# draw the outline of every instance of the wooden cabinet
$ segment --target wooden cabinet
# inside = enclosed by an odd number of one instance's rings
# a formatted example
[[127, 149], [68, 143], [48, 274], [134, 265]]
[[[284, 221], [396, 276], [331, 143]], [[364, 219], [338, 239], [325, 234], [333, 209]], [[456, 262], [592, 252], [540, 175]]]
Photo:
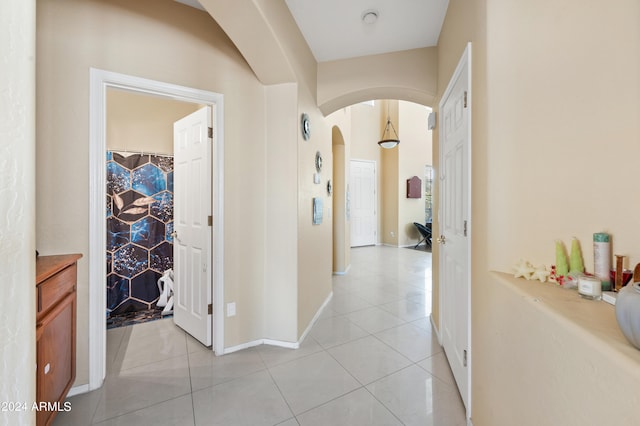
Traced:
[[37, 360], [36, 387], [36, 401], [40, 404], [46, 403], [49, 409], [39, 410], [36, 416], [38, 426], [51, 424], [57, 412], [56, 408], [62, 408], [64, 400], [75, 379], [76, 355], [76, 306], [77, 260], [82, 256], [79, 254], [52, 256], [41, 256], [36, 259], [36, 355]]

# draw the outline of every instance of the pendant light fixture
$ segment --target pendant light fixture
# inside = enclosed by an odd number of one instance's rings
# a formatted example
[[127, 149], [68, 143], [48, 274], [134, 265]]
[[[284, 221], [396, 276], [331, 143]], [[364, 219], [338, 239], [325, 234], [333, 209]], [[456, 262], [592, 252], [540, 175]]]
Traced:
[[[400, 142], [396, 131], [391, 121], [390, 117], [388, 103], [387, 105], [387, 112], [388, 116], [387, 118], [387, 122], [380, 141], [378, 142], [379, 146], [386, 149], [390, 149], [396, 147]], [[393, 132], [394, 138], [391, 137], [390, 128]]]

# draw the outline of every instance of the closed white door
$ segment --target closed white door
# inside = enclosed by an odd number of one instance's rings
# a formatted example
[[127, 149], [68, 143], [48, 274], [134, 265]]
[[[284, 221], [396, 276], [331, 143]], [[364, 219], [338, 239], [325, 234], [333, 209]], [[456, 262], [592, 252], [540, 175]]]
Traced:
[[440, 254], [440, 318], [442, 343], [465, 406], [469, 409], [470, 353], [470, 254], [470, 87], [469, 81], [470, 45], [465, 52], [440, 103], [440, 223], [440, 235], [438, 239]]
[[371, 245], [375, 245], [377, 233], [376, 206], [376, 177], [375, 162], [356, 160], [350, 161], [351, 215], [351, 222], [350, 227], [351, 239], [350, 243], [352, 247]]
[[212, 116], [210, 107], [205, 107], [174, 123], [174, 276], [174, 323], [183, 329], [205, 345], [210, 347], [212, 340], [212, 316], [209, 310], [212, 302], [212, 286], [211, 255], [212, 227], [208, 224], [211, 213], [211, 148], [213, 141], [209, 139], [209, 130]]

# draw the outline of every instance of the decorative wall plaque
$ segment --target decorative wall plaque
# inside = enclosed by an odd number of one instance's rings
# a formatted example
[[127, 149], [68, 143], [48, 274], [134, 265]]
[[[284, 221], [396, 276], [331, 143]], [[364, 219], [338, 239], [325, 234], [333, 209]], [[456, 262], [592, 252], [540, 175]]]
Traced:
[[407, 179], [407, 198], [421, 198], [421, 179], [416, 176], [411, 177], [413, 178]]

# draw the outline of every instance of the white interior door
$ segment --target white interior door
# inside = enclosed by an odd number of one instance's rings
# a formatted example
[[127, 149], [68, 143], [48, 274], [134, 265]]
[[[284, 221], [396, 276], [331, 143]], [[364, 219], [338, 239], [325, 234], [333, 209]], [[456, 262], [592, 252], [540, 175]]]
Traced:
[[442, 344], [448, 359], [465, 406], [469, 409], [470, 367], [470, 255], [470, 89], [469, 79], [470, 45], [465, 52], [440, 103], [440, 230], [441, 234], [438, 240], [440, 244], [440, 322]]
[[211, 245], [212, 237], [212, 229], [208, 222], [211, 212], [211, 152], [212, 142], [209, 138], [209, 130], [212, 116], [210, 107], [205, 107], [174, 123], [174, 276], [174, 323], [208, 347], [212, 342], [212, 316], [209, 310], [212, 300]]
[[351, 211], [351, 238], [350, 243], [352, 247], [371, 245], [375, 245], [377, 233], [376, 206], [376, 190], [375, 162], [356, 160], [351, 160], [350, 165]]

